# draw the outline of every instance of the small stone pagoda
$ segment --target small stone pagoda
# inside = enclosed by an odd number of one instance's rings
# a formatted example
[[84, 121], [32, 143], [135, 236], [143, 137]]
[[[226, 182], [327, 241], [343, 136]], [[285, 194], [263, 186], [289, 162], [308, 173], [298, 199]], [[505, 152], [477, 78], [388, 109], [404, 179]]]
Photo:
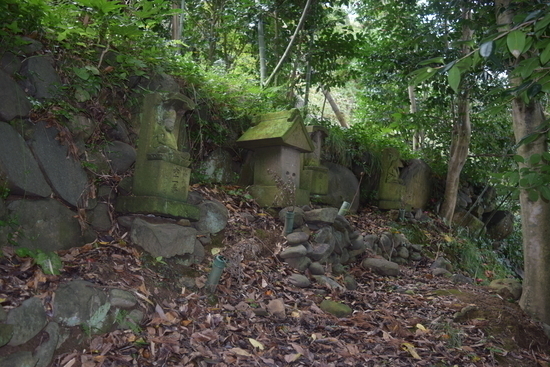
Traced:
[[275, 112], [257, 116], [254, 121], [255, 125], [248, 130], [237, 140], [237, 145], [254, 151], [254, 184], [250, 190], [252, 195], [260, 205], [279, 207], [293, 205], [304, 205], [309, 203], [310, 190], [301, 186], [304, 182], [301, 177], [303, 168], [303, 160], [302, 153], [310, 153], [314, 151], [314, 145], [305, 127], [299, 110], [295, 109], [288, 111]]
[[117, 201], [116, 210], [125, 213], [133, 213], [150, 214], [195, 220], [199, 219], [199, 208], [186, 203], [190, 176], [191, 171], [188, 167], [190, 163], [189, 153], [185, 151], [187, 137], [186, 128], [182, 118], [184, 113], [192, 109], [194, 104], [191, 100], [179, 93], [152, 93], [144, 97], [138, 142], [138, 150], [133, 183], [132, 196], [119, 197]]

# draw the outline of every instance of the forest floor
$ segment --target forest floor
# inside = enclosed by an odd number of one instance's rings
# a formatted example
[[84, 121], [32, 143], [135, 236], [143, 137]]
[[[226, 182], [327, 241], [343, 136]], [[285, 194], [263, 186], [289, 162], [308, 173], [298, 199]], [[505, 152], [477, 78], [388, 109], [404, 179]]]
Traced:
[[[63, 344], [55, 359], [54, 366], [347, 366], [550, 366], [550, 342], [539, 325], [528, 318], [515, 302], [505, 299], [481, 285], [458, 285], [445, 278], [433, 277], [429, 268], [432, 259], [427, 258], [414, 265], [401, 267], [401, 275], [397, 277], [381, 277], [353, 263], [348, 269], [358, 283], [358, 290], [344, 291], [317, 284], [305, 289], [296, 288], [287, 282], [288, 276], [294, 272], [275, 256], [285, 243], [281, 222], [237, 193], [238, 188], [198, 187], [193, 188], [207, 198], [222, 201], [230, 211], [230, 219], [223, 238], [224, 254], [234, 261], [223, 274], [215, 294], [206, 293], [204, 286], [212, 256], [209, 252], [203, 264], [186, 268], [169, 259], [150, 259], [141, 250], [126, 243], [127, 233], [116, 233], [114, 241], [90, 244], [61, 253], [64, 265], [61, 276], [44, 275], [30, 260], [18, 258], [6, 247], [0, 266], [0, 298], [6, 310], [19, 305], [25, 299], [37, 294], [48, 307], [58, 283], [74, 279], [84, 279], [105, 287], [116, 287], [133, 292], [147, 312], [143, 325], [132, 330], [118, 330], [102, 335], [90, 336], [81, 332]], [[386, 215], [371, 207], [347, 218], [362, 234], [380, 233], [389, 229], [390, 222]], [[352, 316], [338, 319], [317, 307], [325, 298], [348, 304], [353, 310]], [[431, 235], [435, 242], [443, 233], [435, 230]], [[195, 283], [185, 287], [179, 278]], [[277, 308], [283, 302], [284, 309]]]

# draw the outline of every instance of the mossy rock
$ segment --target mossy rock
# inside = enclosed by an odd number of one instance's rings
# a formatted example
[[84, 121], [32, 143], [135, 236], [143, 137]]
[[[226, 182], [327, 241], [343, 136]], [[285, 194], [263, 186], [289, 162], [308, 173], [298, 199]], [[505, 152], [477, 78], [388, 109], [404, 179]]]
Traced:
[[346, 317], [351, 315], [353, 311], [349, 306], [341, 303], [329, 300], [323, 300], [320, 305], [320, 308], [324, 311], [333, 315], [340, 318], [342, 317]]

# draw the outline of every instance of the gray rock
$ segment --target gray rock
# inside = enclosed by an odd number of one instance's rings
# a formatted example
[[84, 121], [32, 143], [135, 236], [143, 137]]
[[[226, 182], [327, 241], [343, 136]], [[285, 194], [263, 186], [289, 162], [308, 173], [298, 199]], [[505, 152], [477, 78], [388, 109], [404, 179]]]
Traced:
[[13, 332], [14, 326], [12, 325], [0, 323], [0, 347], [1, 347], [7, 344], [11, 339], [13, 335]]
[[23, 44], [17, 48], [22, 52], [22, 53], [28, 56], [29, 56], [43, 49], [43, 44], [40, 42], [29, 37], [20, 37], [20, 38], [23, 42], [22, 41]]
[[137, 303], [136, 297], [131, 293], [127, 291], [119, 289], [113, 288], [115, 289], [110, 289], [109, 294], [109, 301], [113, 307], [116, 307], [124, 309], [128, 309], [134, 307]]
[[305, 212], [304, 211], [305, 222], [309, 224], [330, 224], [334, 223], [334, 221], [338, 213], [338, 209], [334, 208], [323, 208], [319, 209], [315, 209]]
[[351, 249], [354, 250], [359, 250], [367, 248], [367, 245], [363, 238], [363, 236], [359, 235], [359, 236], [352, 240], [351, 241]]
[[55, 294], [53, 305], [53, 317], [55, 321], [65, 326], [75, 326], [84, 324], [88, 324], [92, 316], [94, 316], [100, 307], [104, 306], [107, 302], [107, 295], [100, 289], [96, 287], [90, 282], [79, 280], [75, 280], [67, 283], [60, 284]]
[[166, 223], [156, 224], [150, 223], [140, 218], [136, 218], [132, 223], [130, 233], [130, 237], [133, 243], [141, 247], [155, 257], [161, 256], [165, 258], [169, 258], [178, 255], [193, 254], [195, 251], [195, 246], [197, 231], [193, 228], [185, 227], [175, 224]]
[[23, 89], [6, 73], [0, 70], [0, 85], [2, 86], [0, 89], [0, 119], [6, 121], [10, 121], [17, 117], [27, 117], [32, 107]]
[[431, 168], [422, 159], [412, 159], [407, 162], [405, 167], [400, 170], [400, 178], [405, 187], [404, 189], [403, 198], [404, 204], [413, 208], [425, 208], [427, 205], [432, 192], [431, 191]]
[[205, 200], [199, 192], [192, 191], [188, 193], [187, 202], [188, 204], [197, 206], [203, 202]]
[[67, 119], [66, 123], [74, 138], [79, 139], [79, 138], [83, 141], [87, 141], [92, 135], [95, 130], [98, 123], [88, 117], [84, 115], [76, 115]]
[[381, 251], [382, 251], [381, 255], [387, 258], [391, 257], [395, 249], [393, 241], [393, 237], [391, 234], [387, 233], [383, 233], [380, 237], [379, 242], [379, 246]]
[[315, 244], [311, 244], [310, 250], [307, 254], [308, 257], [315, 261], [320, 261], [321, 259], [325, 259], [332, 253], [333, 248], [335, 247], [325, 243], [319, 243]]
[[329, 182], [328, 194], [322, 199], [325, 203], [339, 209], [343, 201], [351, 202], [350, 213], [356, 212], [359, 206], [359, 200], [353, 200], [359, 186], [359, 181], [352, 171], [345, 167], [331, 162], [322, 162], [322, 165], [328, 168], [329, 170], [328, 174]]
[[298, 245], [298, 246], [287, 247], [286, 249], [282, 251], [279, 255], [282, 259], [286, 259], [293, 258], [302, 257], [306, 255], [307, 251], [306, 247], [302, 245]]
[[349, 252], [348, 249], [344, 248], [342, 251], [342, 254], [339, 256], [341, 257], [340, 261], [342, 264], [346, 264], [350, 261], [351, 257]]
[[351, 316], [353, 310], [348, 306], [344, 304], [337, 302], [324, 299], [319, 306], [322, 310], [335, 316], [340, 318], [345, 317]]
[[289, 258], [285, 260], [288, 265], [293, 268], [301, 272], [304, 272], [309, 266], [312, 262], [310, 258], [303, 256], [305, 257], [301, 257]]
[[507, 211], [503, 211], [499, 210], [499, 211], [487, 213], [482, 216], [487, 223], [487, 233], [489, 237], [495, 240], [499, 241], [504, 239], [508, 237], [513, 233], [514, 229], [514, 216], [511, 212]]
[[378, 241], [379, 239], [377, 235], [371, 234], [369, 235], [368, 235], [363, 238], [367, 248], [371, 250], [373, 250], [375, 245]]
[[411, 244], [410, 246], [412, 250], [418, 252], [422, 252], [424, 246], [419, 244]]
[[374, 258], [366, 258], [362, 263], [362, 267], [366, 269], [370, 269], [379, 274], [385, 276], [399, 276], [400, 272], [398, 264], [384, 259]]
[[158, 73], [149, 79], [145, 79], [143, 85], [147, 89], [153, 92], [156, 91], [161, 92], [178, 93], [180, 90], [179, 86], [175, 79], [171, 76], [167, 74], [163, 73]]
[[401, 246], [398, 251], [397, 254], [400, 258], [407, 259], [409, 259], [410, 255], [409, 251], [406, 247], [402, 246]]
[[336, 281], [333, 279], [325, 275], [313, 275], [313, 277], [317, 283], [328, 286], [329, 288], [334, 289], [340, 290], [342, 291], [346, 289]]
[[139, 326], [145, 318], [145, 314], [142, 310], [138, 309], [134, 309], [129, 312], [125, 319], [125, 323], [128, 325], [134, 325]]
[[308, 288], [311, 284], [310, 280], [305, 276], [300, 274], [293, 274], [288, 277], [288, 279], [289, 283], [297, 287], [304, 288]]
[[40, 249], [44, 251], [54, 251], [67, 249], [84, 245], [86, 240], [82, 236], [81, 228], [73, 212], [64, 205], [53, 199], [41, 199], [39, 200], [18, 200], [11, 202], [8, 206], [9, 213], [17, 218], [19, 223], [21, 236], [16, 239], [17, 243], [21, 246], [31, 249]]
[[98, 203], [93, 210], [92, 209], [89, 213], [88, 219], [93, 229], [100, 232], [105, 232], [111, 229], [112, 224], [109, 207], [108, 203]]
[[443, 268], [434, 268], [432, 271], [432, 275], [435, 277], [451, 277], [452, 275], [452, 273], [447, 270]]
[[23, 61], [20, 74], [26, 78], [23, 82], [24, 87], [30, 95], [40, 100], [51, 99], [55, 98], [59, 93], [61, 85], [61, 81], [57, 73], [53, 67], [47, 56], [35, 56], [26, 59]]
[[40, 299], [33, 297], [26, 300], [18, 307], [9, 311], [6, 323], [12, 325], [13, 325], [13, 336], [8, 344], [11, 346], [17, 346], [25, 343], [38, 334], [44, 327], [47, 323], [46, 313]]
[[59, 338], [60, 329], [58, 324], [54, 322], [50, 322], [45, 328], [44, 330], [48, 335], [35, 351], [34, 356], [38, 361], [35, 367], [45, 367], [49, 366], [53, 359], [55, 350], [57, 349]]
[[410, 260], [415, 261], [419, 261], [423, 258], [422, 257], [421, 253], [416, 252], [412, 252], [410, 255]]
[[286, 317], [285, 306], [284, 302], [282, 299], [278, 298], [279, 299], [270, 300], [266, 308], [270, 314], [280, 319], [282, 319]]
[[356, 290], [358, 286], [356, 281], [354, 277], [350, 275], [348, 275], [344, 277], [344, 282], [346, 289], [351, 290]]
[[36, 128], [30, 146], [42, 170], [46, 176], [56, 194], [67, 203], [74, 207], [80, 206], [83, 196], [87, 193], [88, 181], [86, 173], [79, 162], [69, 155], [67, 146], [63, 145], [56, 139], [58, 132], [54, 127], [47, 127], [47, 123], [42, 121], [36, 124]]
[[499, 294], [503, 293], [507, 296], [506, 292], [510, 294], [514, 300], [518, 300], [521, 296], [522, 292], [522, 287], [521, 282], [515, 279], [496, 279], [490, 283], [489, 287], [496, 290]]
[[309, 265], [309, 269], [312, 275], [323, 275], [325, 274], [325, 270], [323, 266], [318, 262], [313, 262]]
[[453, 274], [451, 278], [451, 279], [454, 283], [469, 284], [473, 284], [473, 279], [470, 278], [461, 274]]
[[116, 197], [116, 192], [115, 194], [114, 188], [109, 185], [101, 185], [98, 187], [97, 194], [97, 198], [104, 201], [108, 202], [112, 202], [114, 201]]
[[344, 216], [338, 215], [337, 215], [334, 220], [333, 226], [337, 231], [344, 232], [352, 233], [353, 231], [349, 222]]
[[123, 174], [127, 172], [136, 160], [137, 154], [136, 150], [130, 145], [120, 141], [115, 141], [109, 143], [104, 149], [106, 157], [108, 158], [112, 171], [117, 174]]
[[9, 75], [13, 75], [19, 71], [21, 67], [21, 61], [14, 53], [10, 52], [4, 52], [0, 58], [0, 69], [4, 72]]
[[292, 233], [291, 233], [286, 236], [287, 242], [289, 246], [296, 246], [304, 243], [308, 241], [309, 237], [309, 235], [303, 232], [294, 232]]
[[313, 240], [318, 243], [326, 243], [332, 246], [336, 245], [335, 244], [334, 231], [332, 227], [324, 227], [320, 229], [313, 235]]
[[7, 314], [2, 306], [0, 306], [0, 323], [4, 322], [7, 318]]
[[350, 240], [353, 240], [357, 238], [361, 235], [361, 232], [357, 230], [356, 230], [352, 232], [351, 232], [349, 236]]
[[439, 257], [431, 264], [430, 269], [434, 269], [439, 268], [445, 269], [450, 272], [450, 271], [454, 270], [452, 268], [452, 264], [446, 259], [443, 257]]
[[340, 256], [344, 247], [344, 242], [342, 232], [335, 231], [334, 235], [335, 241], [335, 245], [333, 251], [334, 252]]
[[4, 357], [0, 357], [0, 366], [5, 367], [36, 367], [37, 359], [33, 356], [31, 352], [27, 351], [19, 351]]
[[332, 274], [336, 275], [337, 276], [344, 274], [346, 271], [345, 267], [341, 264], [334, 264], [332, 267]]
[[[31, 152], [20, 134], [16, 132], [14, 128], [6, 123], [0, 121], [0, 176], [7, 178], [8, 187], [14, 194], [28, 196], [48, 197], [52, 192]], [[2, 104], [3, 99], [1, 95], [2, 88], [0, 88], [0, 111], [3, 111]], [[0, 71], [0, 86], [2, 83]]]
[[200, 210], [200, 217], [198, 222], [194, 223], [196, 229], [201, 232], [208, 232], [212, 234], [216, 234], [222, 230], [226, 227], [228, 221], [229, 215], [227, 208], [221, 203], [217, 201], [206, 200], [199, 204], [198, 206]]

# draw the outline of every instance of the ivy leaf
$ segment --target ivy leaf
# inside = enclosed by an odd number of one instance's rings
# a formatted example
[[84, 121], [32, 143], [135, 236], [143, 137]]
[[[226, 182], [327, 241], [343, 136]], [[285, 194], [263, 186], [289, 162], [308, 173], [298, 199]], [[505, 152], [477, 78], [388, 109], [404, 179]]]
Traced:
[[485, 58], [486, 58], [490, 57], [493, 51], [494, 47], [494, 41], [491, 40], [482, 44], [481, 45], [479, 51], [480, 55]]
[[509, 33], [507, 37], [507, 45], [510, 52], [513, 56], [517, 58], [521, 55], [524, 48], [525, 47], [526, 37], [525, 33], [520, 30], [516, 30]]
[[513, 158], [515, 162], [519, 163], [523, 163], [525, 162], [524, 158], [520, 155], [514, 155]]
[[448, 75], [448, 80], [450, 87], [455, 91], [453, 92], [458, 93], [458, 89], [460, 82], [461, 76], [459, 68], [456, 65], [449, 70]]
[[529, 159], [529, 163], [532, 165], [538, 164], [541, 160], [542, 158], [541, 154], [536, 153], [532, 155], [531, 155]]
[[528, 191], [528, 196], [529, 200], [533, 201], [537, 201], [539, 198], [539, 194], [536, 190], [532, 190], [532, 189]]
[[544, 49], [540, 55], [540, 61], [541, 65], [543, 65], [547, 63], [550, 59], [550, 44], [548, 44], [545, 49]]

